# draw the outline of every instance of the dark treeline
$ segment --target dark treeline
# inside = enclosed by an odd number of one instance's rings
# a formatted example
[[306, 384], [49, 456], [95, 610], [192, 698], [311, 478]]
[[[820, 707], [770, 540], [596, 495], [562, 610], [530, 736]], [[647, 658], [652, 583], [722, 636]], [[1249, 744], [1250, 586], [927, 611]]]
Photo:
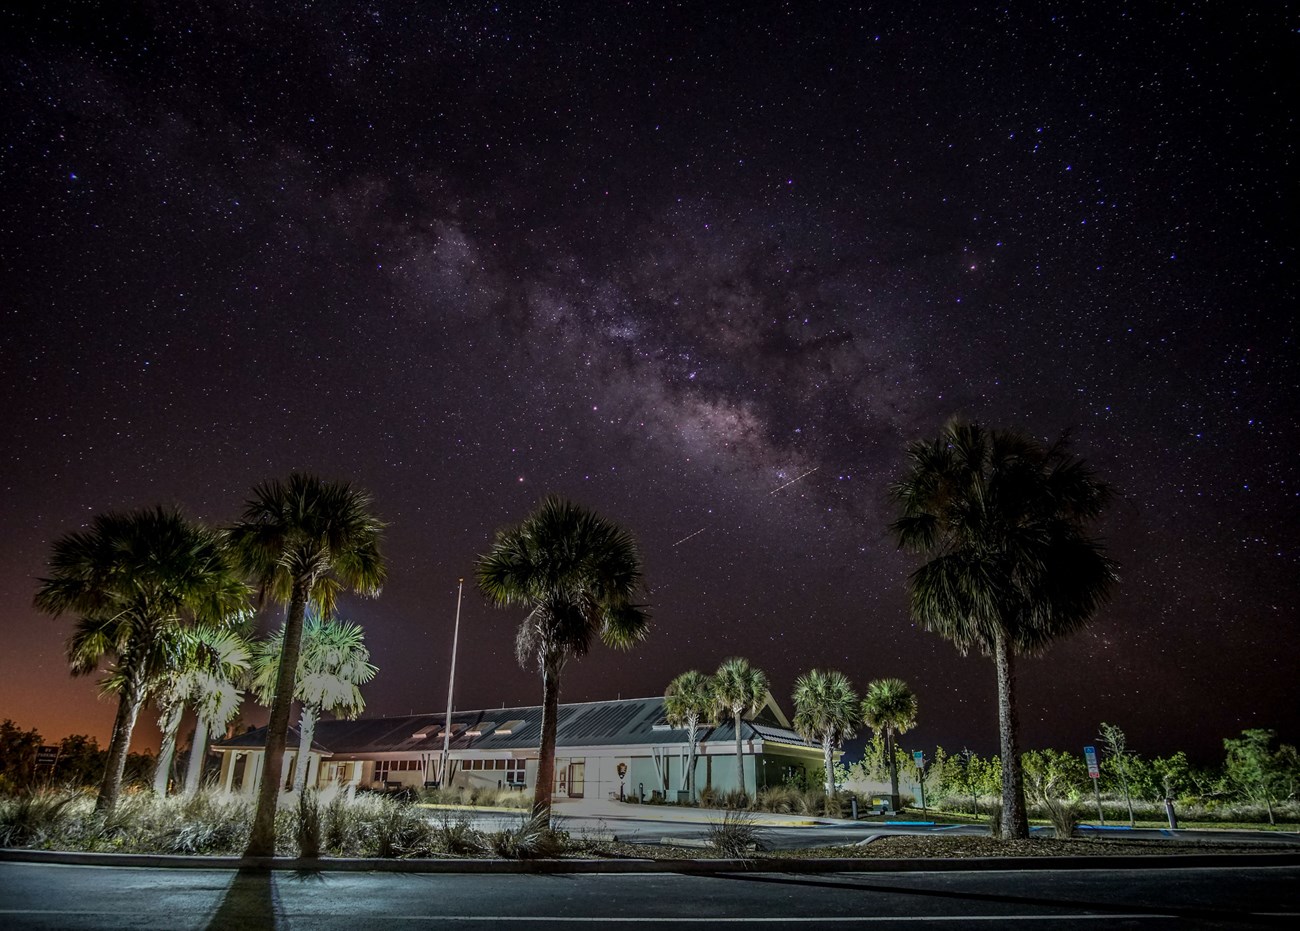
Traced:
[[[0, 792], [10, 792], [35, 786], [52, 785], [83, 786], [96, 784], [100, 779], [106, 766], [108, 750], [100, 747], [95, 737], [84, 735], [65, 736], [55, 744], [48, 744], [36, 729], [25, 730], [7, 717], [0, 724]], [[133, 753], [127, 755], [124, 780], [129, 785], [146, 786], [153, 772], [155, 761], [153, 753]], [[58, 747], [53, 765], [38, 764], [38, 749], [44, 745]]]

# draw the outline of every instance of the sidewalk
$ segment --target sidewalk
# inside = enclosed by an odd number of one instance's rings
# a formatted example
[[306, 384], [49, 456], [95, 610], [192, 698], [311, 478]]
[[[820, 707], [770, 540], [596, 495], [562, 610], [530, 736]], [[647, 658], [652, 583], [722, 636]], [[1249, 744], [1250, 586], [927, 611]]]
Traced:
[[[592, 799], [556, 801], [553, 805], [553, 817], [589, 818], [610, 821], [646, 821], [697, 824], [710, 824], [719, 822], [728, 812], [722, 809], [700, 808], [663, 804], [642, 804]], [[809, 827], [823, 825], [855, 826], [867, 823], [849, 820], [817, 816], [749, 811], [741, 813], [759, 826], [782, 827]]]

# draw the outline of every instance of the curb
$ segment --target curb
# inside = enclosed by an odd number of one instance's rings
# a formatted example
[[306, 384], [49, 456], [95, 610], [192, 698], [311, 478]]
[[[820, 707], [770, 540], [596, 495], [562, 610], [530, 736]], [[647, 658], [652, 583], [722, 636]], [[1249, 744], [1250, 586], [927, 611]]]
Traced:
[[345, 858], [261, 858], [67, 852], [0, 848], [0, 862], [109, 867], [251, 871], [514, 874], [679, 873], [683, 874], [868, 872], [1051, 871], [1110, 869], [1171, 869], [1264, 866], [1300, 866], [1300, 853], [1127, 855], [1102, 856], [893, 859], [835, 858], [806, 859], [770, 858], [747, 860], [699, 859], [667, 860], [630, 859], [622, 860], [392, 860]]

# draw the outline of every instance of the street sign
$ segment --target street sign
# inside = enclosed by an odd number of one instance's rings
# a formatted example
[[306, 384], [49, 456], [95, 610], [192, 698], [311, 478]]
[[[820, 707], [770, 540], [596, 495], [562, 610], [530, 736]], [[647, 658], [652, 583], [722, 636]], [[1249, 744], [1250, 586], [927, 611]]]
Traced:
[[918, 768], [923, 768], [924, 764], [924, 752], [919, 750], [912, 753], [915, 764]]
[[37, 749], [36, 762], [36, 766], [53, 766], [56, 762], [59, 750], [58, 746], [42, 746]]
[[1093, 779], [1099, 779], [1100, 774], [1095, 746], [1085, 746], [1084, 753], [1088, 769], [1089, 776]]

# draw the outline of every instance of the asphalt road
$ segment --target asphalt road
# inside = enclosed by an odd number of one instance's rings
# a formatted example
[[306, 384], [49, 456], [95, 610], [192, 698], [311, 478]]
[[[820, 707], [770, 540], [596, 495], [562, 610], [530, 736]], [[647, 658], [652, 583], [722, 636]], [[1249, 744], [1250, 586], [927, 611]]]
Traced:
[[7, 929], [161, 929], [221, 931], [401, 929], [428, 927], [466, 929], [550, 929], [565, 925], [581, 927], [683, 929], [754, 925], [763, 928], [840, 928], [918, 925], [958, 928], [1042, 927], [1056, 929], [1293, 927], [1300, 918], [1300, 868], [1278, 867], [1125, 871], [902, 873], [793, 875], [762, 873], [703, 876], [670, 874], [510, 875], [246, 872], [89, 867], [0, 862], [0, 927]]

